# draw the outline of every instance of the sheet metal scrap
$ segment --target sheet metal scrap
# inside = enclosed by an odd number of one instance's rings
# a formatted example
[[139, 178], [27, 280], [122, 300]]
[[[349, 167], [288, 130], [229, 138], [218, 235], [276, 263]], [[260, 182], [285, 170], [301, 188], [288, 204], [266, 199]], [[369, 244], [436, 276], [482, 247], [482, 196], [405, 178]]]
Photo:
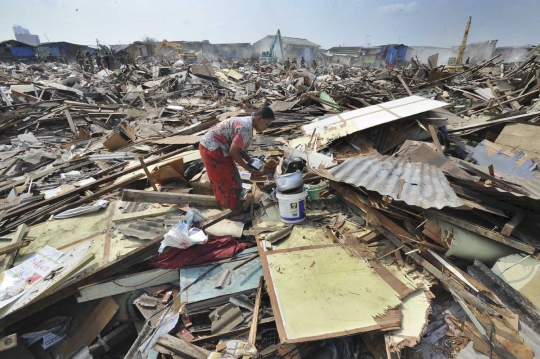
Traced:
[[444, 175], [436, 166], [420, 163], [412, 163], [400, 158], [378, 155], [370, 155], [351, 158], [340, 165], [330, 170], [330, 174], [341, 181], [388, 196], [397, 201], [403, 201], [409, 205], [425, 208], [461, 207], [463, 204], [457, 196]]
[[211, 333], [215, 334], [229, 331], [241, 323], [244, 319], [243, 315], [240, 309], [236, 305], [230, 303], [218, 308], [211, 313], [210, 313], [209, 317], [212, 322], [211, 327]]

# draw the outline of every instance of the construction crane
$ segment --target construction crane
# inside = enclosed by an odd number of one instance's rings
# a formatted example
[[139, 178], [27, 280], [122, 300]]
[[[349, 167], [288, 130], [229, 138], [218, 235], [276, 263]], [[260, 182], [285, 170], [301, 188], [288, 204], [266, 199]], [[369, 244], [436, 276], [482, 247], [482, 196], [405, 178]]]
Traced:
[[182, 53], [183, 49], [181, 45], [173, 42], [169, 42], [168, 40], [164, 39], [160, 44], [156, 50], [156, 55], [165, 47], [169, 47], [176, 50], [177, 52], [176, 57], [187, 61], [188, 62], [192, 62], [196, 61], [197, 57], [197, 54], [187, 53]]
[[463, 56], [465, 49], [469, 31], [471, 24], [472, 20], [472, 16], [470, 16], [466, 26], [465, 31], [461, 45], [459, 49], [458, 58], [457, 56], [456, 63], [457, 65], [461, 65], [463, 60]]
[[462, 42], [459, 49], [457, 58], [455, 57], [450, 57], [448, 60], [448, 65], [445, 67], [451, 71], [449, 72], [454, 72], [459, 69], [463, 68], [463, 57], [470, 28], [472, 20], [472, 16], [470, 16], [466, 26]]
[[279, 42], [280, 50], [282, 59], [284, 58], [283, 51], [282, 41], [281, 37], [280, 30], [278, 29], [276, 34], [270, 46], [270, 47], [269, 51], [266, 51], [262, 52], [261, 56], [259, 59], [259, 63], [267, 62], [270, 63], [274, 63], [278, 61], [277, 57], [276, 57], [274, 52], [274, 48], [278, 40]]

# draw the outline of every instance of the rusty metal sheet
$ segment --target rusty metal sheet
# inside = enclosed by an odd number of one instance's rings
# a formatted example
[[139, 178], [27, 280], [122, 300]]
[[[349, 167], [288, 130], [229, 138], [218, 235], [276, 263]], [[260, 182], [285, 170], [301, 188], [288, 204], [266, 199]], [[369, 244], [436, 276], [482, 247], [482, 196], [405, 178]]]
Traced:
[[272, 103], [269, 107], [274, 111], [286, 111], [293, 107], [293, 106], [299, 102], [299, 100], [295, 101], [276, 101]]
[[427, 208], [459, 207], [463, 204], [440, 169], [430, 164], [410, 162], [405, 159], [379, 155], [370, 155], [350, 158], [338, 166], [328, 171], [333, 176], [344, 182], [389, 196], [395, 200], [404, 202], [411, 205]]

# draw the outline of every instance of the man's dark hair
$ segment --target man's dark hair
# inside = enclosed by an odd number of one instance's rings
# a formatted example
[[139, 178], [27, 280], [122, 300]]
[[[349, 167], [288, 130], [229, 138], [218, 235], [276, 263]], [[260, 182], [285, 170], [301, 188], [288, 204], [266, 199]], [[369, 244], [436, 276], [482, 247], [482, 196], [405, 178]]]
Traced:
[[265, 106], [261, 108], [253, 113], [253, 116], [260, 116], [265, 120], [272, 120], [272, 122], [275, 118], [273, 110], [269, 107], [267, 106]]

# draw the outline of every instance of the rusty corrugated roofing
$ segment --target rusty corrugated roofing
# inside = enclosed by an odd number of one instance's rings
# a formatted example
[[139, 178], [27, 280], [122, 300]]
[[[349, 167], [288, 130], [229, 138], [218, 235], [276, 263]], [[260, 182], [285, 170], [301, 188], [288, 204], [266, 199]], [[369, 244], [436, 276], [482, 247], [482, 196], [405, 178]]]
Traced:
[[425, 208], [459, 207], [463, 205], [444, 175], [436, 166], [422, 163], [415, 163], [399, 158], [384, 156], [378, 155], [360, 156], [348, 159], [340, 165], [328, 171], [334, 177], [347, 183], [391, 197], [395, 200], [402, 201], [408, 204]]
[[276, 101], [272, 103], [269, 107], [274, 111], [286, 111], [290, 109], [292, 107], [300, 101], [298, 100], [294, 101]]

